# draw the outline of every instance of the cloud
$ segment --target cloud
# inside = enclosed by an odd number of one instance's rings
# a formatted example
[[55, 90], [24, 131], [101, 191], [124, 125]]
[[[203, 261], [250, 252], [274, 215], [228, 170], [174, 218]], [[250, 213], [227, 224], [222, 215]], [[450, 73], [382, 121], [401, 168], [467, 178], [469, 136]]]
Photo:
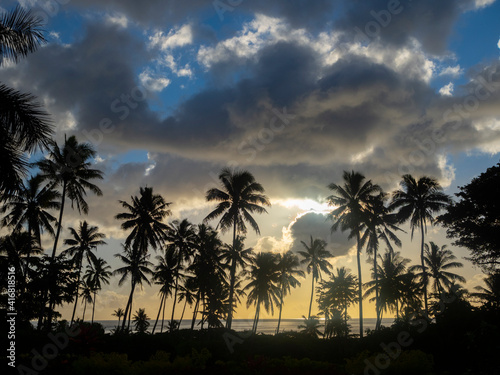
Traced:
[[449, 66], [443, 69], [439, 74], [439, 76], [448, 76], [457, 77], [463, 74], [463, 69], [459, 66], [461, 65], [457, 65], [455, 66]]
[[440, 94], [444, 96], [451, 96], [453, 95], [454, 85], [451, 81], [450, 83], [449, 83], [441, 88], [439, 91]]

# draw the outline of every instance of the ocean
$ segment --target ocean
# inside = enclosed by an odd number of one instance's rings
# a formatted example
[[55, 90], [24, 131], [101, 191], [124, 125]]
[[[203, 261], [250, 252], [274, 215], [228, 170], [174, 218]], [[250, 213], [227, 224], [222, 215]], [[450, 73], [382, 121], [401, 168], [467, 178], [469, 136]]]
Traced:
[[[265, 334], [274, 334], [276, 331], [278, 320], [276, 319], [259, 319], [257, 332]], [[299, 331], [298, 326], [303, 323], [303, 318], [297, 319], [282, 319], [280, 325], [280, 332], [289, 331]], [[253, 319], [233, 319], [232, 329], [239, 331], [251, 330], [253, 322]], [[118, 322], [117, 320], [96, 320], [96, 322], [102, 324], [107, 334], [117, 326]], [[375, 329], [376, 318], [363, 318], [364, 328]], [[359, 320], [355, 319], [351, 319], [349, 323], [351, 327], [351, 334], [359, 334]], [[183, 320], [181, 323], [180, 329], [191, 329], [191, 320]], [[392, 318], [382, 318], [382, 325], [389, 326], [393, 323], [394, 319]], [[149, 320], [150, 324], [148, 331], [151, 332], [155, 322], [155, 320]], [[160, 332], [161, 320], [160, 320], [156, 328], [155, 333]], [[198, 319], [195, 325], [195, 329], [199, 329], [200, 327]], [[166, 330], [167, 321], [164, 321], [164, 333]], [[133, 321], [130, 326], [133, 327]]]

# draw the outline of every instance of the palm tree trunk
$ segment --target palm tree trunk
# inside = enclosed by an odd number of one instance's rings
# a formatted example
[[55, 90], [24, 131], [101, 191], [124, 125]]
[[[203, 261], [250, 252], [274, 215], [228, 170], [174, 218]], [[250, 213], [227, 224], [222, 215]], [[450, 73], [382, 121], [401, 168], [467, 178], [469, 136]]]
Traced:
[[177, 265], [176, 276], [175, 288], [173, 304], [170, 327], [170, 331], [172, 331], [174, 326], [173, 326], [175, 307], [176, 307], [177, 295], [178, 289], [179, 269], [181, 261], [181, 257], [180, 259], [181, 254], [179, 252], [179, 260]]
[[131, 302], [129, 312], [128, 320], [127, 329], [128, 330], [130, 330], [131, 321], [132, 307], [132, 300]]
[[82, 322], [86, 321], [84, 319], [86, 310], [87, 300], [85, 300], [84, 305], [84, 309], [83, 311]]
[[162, 321], [160, 331], [161, 334], [163, 331], [164, 324], [165, 318], [166, 303], [166, 299], [163, 306], [162, 317]]
[[363, 336], [363, 319], [362, 296], [362, 281], [361, 266], [360, 255], [361, 251], [360, 242], [360, 238], [359, 229], [356, 229], [357, 251], [357, 256], [358, 278], [358, 283], [359, 313], [359, 318], [360, 334], [360, 338], [364, 337]]
[[277, 335], [279, 332], [280, 324], [282, 312], [283, 300], [283, 290], [284, 288], [282, 287], [280, 295], [280, 302], [279, 315], [277, 328], [276, 333]]
[[160, 304], [156, 320], [152, 330], [152, 334], [154, 334], [157, 324], [159, 320], [160, 313], [161, 313], [164, 300], [165, 296], [162, 292], [160, 303]]
[[315, 279], [314, 274], [313, 272], [312, 279], [312, 286], [310, 302], [308, 318], [309, 320], [311, 316], [312, 303], [313, 301], [314, 289], [314, 283]]
[[96, 298], [96, 291], [94, 291], [93, 305], [92, 314], [92, 318], [91, 322], [93, 325], [94, 319], [95, 306]]
[[181, 322], [182, 322], [185, 310], [187, 303], [187, 298], [186, 298], [182, 313], [181, 312], [181, 317], [180, 319], [178, 328], [180, 329]]
[[135, 285], [133, 282], [131, 289], [131, 293], [130, 293], [128, 301], [126, 307], [123, 320], [122, 323], [122, 331], [124, 331], [124, 330], [128, 315], [129, 315], [129, 308], [131, 311], [131, 304], [135, 287]]
[[254, 319], [254, 321], [253, 325], [252, 330], [254, 334], [257, 332], [257, 329], [260, 312], [260, 300], [257, 304], [256, 311]]
[[194, 330], [195, 320], [196, 322], [197, 310], [199, 305], [200, 297], [200, 291], [198, 291], [197, 300], [194, 308], [193, 317], [191, 325], [191, 330]]
[[80, 261], [79, 270], [77, 281], [77, 287], [75, 297], [75, 303], [72, 314], [71, 321], [70, 325], [73, 324], [77, 306], [79, 293], [80, 280], [81, 274], [81, 263]]
[[381, 325], [380, 306], [379, 290], [378, 285], [378, 278], [377, 249], [375, 248], [373, 249], [374, 257], [374, 270], [375, 282], [376, 302], [376, 314], [377, 318], [375, 330], [379, 330]]
[[427, 286], [427, 274], [425, 266], [424, 247], [424, 222], [422, 218], [421, 220], [421, 252], [421, 263], [423, 275], [423, 283], [424, 299], [425, 315], [427, 319], [428, 317], [428, 307]]
[[[236, 265], [234, 259], [231, 265], [230, 285], [229, 304], [229, 306], [228, 315], [226, 323], [226, 327], [227, 329], [231, 329], [232, 321], [233, 305], [234, 291], [235, 277], [235, 273]], [[234, 220], [233, 227], [233, 251], [235, 250], [236, 240], [236, 228], [237, 230], [236, 220]]]

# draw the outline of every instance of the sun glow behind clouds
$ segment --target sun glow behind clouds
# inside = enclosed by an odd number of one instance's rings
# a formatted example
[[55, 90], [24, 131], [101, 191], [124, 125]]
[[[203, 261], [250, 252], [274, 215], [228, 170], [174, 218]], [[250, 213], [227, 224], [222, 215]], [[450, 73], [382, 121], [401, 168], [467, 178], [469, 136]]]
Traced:
[[273, 200], [273, 204], [281, 206], [290, 209], [296, 208], [300, 210], [299, 214], [304, 214], [309, 212], [322, 213], [329, 213], [332, 209], [332, 207], [329, 207], [327, 203], [321, 203], [317, 201], [310, 199], [307, 198], [303, 199], [281, 199]]

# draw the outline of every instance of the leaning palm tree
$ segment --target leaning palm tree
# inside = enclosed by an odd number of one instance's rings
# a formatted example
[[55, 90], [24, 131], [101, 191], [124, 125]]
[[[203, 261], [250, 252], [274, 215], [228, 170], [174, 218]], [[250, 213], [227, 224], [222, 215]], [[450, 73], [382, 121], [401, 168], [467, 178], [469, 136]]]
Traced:
[[410, 220], [411, 236], [412, 239], [416, 227], [421, 231], [421, 246], [420, 257], [423, 277], [424, 293], [424, 305], [426, 316], [429, 312], [428, 308], [427, 287], [428, 279], [425, 263], [425, 255], [424, 251], [425, 237], [428, 222], [433, 223], [435, 219], [433, 215], [446, 208], [451, 202], [450, 197], [442, 192], [443, 189], [436, 179], [426, 176], [420, 177], [417, 182], [413, 176], [407, 174], [402, 177], [401, 185], [402, 189], [394, 192], [390, 209], [399, 209], [398, 216], [401, 224]]
[[283, 254], [278, 254], [276, 259], [278, 271], [279, 285], [280, 291], [279, 295], [280, 299], [279, 306], [279, 312], [278, 323], [276, 333], [279, 333], [283, 303], [284, 298], [290, 291], [290, 289], [301, 285], [297, 278], [298, 277], [305, 277], [305, 273], [298, 268], [300, 264], [298, 257], [291, 250]]
[[24, 225], [30, 235], [34, 236], [40, 246], [41, 244], [41, 234], [45, 231], [54, 237], [53, 225], [56, 221], [55, 217], [50, 214], [47, 210], [60, 209], [60, 204], [58, 200], [60, 194], [54, 189], [50, 185], [42, 186], [42, 178], [37, 175], [27, 180], [26, 184], [22, 184], [17, 194], [12, 195], [0, 211], [2, 213], [8, 212], [2, 222], [3, 225], [12, 227], [14, 232], [22, 230]]
[[[29, 163], [26, 153], [30, 153], [38, 149], [44, 149], [48, 148], [51, 136], [53, 131], [47, 115], [41, 108], [40, 104], [36, 102], [36, 98], [30, 94], [20, 92], [8, 87], [4, 84], [0, 84], [0, 143], [0, 200], [4, 200], [8, 196], [17, 190], [22, 183], [22, 179], [27, 173]], [[21, 58], [37, 50], [39, 46], [45, 42], [42, 28], [43, 20], [35, 14], [19, 6], [10, 12], [4, 11], [0, 16], [0, 67], [10, 61], [16, 62]]]
[[97, 263], [97, 258], [93, 252], [98, 246], [106, 244], [106, 242], [102, 240], [106, 236], [102, 233], [98, 232], [98, 226], [91, 226], [86, 221], [80, 222], [79, 229], [69, 228], [73, 238], [64, 239], [64, 244], [69, 246], [71, 246], [62, 253], [72, 258], [73, 263], [77, 269], [78, 280], [77, 281], [77, 287], [75, 293], [75, 302], [71, 319], [71, 324], [73, 323], [78, 302], [79, 288], [83, 260], [86, 259], [89, 266]]
[[[448, 250], [446, 245], [442, 245], [441, 249], [438, 245], [431, 241], [430, 243], [424, 245], [425, 251], [424, 261], [428, 270], [428, 277], [432, 279], [434, 292], [440, 295], [447, 290], [454, 282], [458, 281], [462, 283], [466, 282], [464, 277], [448, 271], [453, 268], [463, 268], [463, 263], [455, 261], [456, 258], [450, 250]], [[421, 265], [412, 266], [412, 270], [422, 271]], [[417, 275], [423, 280], [423, 271]]]
[[376, 194], [381, 192], [381, 188], [377, 185], [372, 183], [371, 180], [365, 181], [365, 176], [357, 172], [352, 171], [350, 172], [344, 171], [343, 176], [344, 184], [343, 186], [332, 183], [327, 187], [335, 193], [327, 198], [328, 204], [336, 208], [328, 215], [334, 222], [332, 226], [332, 231], [336, 231], [340, 227], [341, 231], [350, 230], [350, 238], [356, 238], [357, 246], [358, 286], [360, 337], [363, 337], [363, 319], [361, 262], [360, 257], [362, 249], [362, 244], [360, 234], [361, 227], [364, 220], [369, 200], [373, 198]]
[[196, 234], [194, 226], [185, 218], [181, 221], [175, 220], [170, 224], [168, 226], [165, 234], [165, 238], [167, 242], [166, 248], [166, 252], [176, 260], [175, 276], [174, 295], [170, 327], [173, 328], [174, 315], [176, 306], [178, 289], [179, 289], [179, 279], [184, 276], [180, 273], [183, 268], [183, 263], [189, 260], [193, 254], [195, 248]]
[[102, 289], [102, 284], [106, 284], [109, 285], [109, 279], [112, 274], [110, 270], [111, 268], [103, 258], [97, 258], [95, 262], [92, 263], [87, 266], [87, 271], [84, 277], [92, 288], [93, 294], [93, 299], [92, 318], [91, 322], [93, 323], [94, 319], [94, 315], [95, 307], [97, 292]]
[[101, 189], [89, 181], [97, 179], [103, 179], [103, 172], [97, 169], [91, 168], [91, 159], [96, 156], [96, 152], [90, 143], [79, 143], [74, 135], [67, 139], [61, 149], [54, 141], [48, 157], [41, 160], [36, 163], [40, 170], [42, 179], [51, 181], [54, 185], [58, 185], [62, 188], [60, 209], [57, 229], [52, 252], [52, 258], [55, 257], [58, 241], [62, 225], [62, 220], [66, 198], [70, 199], [73, 208], [75, 205], [79, 213], [88, 214], [88, 205], [85, 199], [87, 189], [99, 196], [103, 195]]
[[121, 228], [126, 231], [131, 230], [125, 241], [125, 246], [136, 248], [144, 254], [147, 254], [149, 246], [155, 250], [162, 246], [163, 241], [165, 238], [165, 232], [168, 228], [166, 224], [162, 222], [164, 218], [172, 214], [168, 207], [172, 204], [166, 201], [160, 194], [153, 194], [153, 187], [140, 187], [140, 197], [134, 196], [131, 197], [132, 204], [124, 201], [119, 201], [126, 210], [126, 212], [118, 214], [115, 218], [123, 221]]
[[116, 316], [118, 319], [117, 329], [119, 329], [121, 317], [125, 316], [124, 315], [124, 310], [122, 308], [118, 308], [113, 312], [112, 316]]
[[386, 247], [393, 252], [392, 242], [398, 247], [401, 247], [402, 243], [395, 233], [397, 231], [403, 231], [396, 225], [398, 220], [396, 215], [390, 212], [386, 204], [388, 198], [387, 194], [380, 192], [378, 195], [369, 197], [364, 219], [361, 230], [364, 231], [361, 237], [361, 243], [366, 244], [367, 254], [373, 257], [373, 265], [375, 285], [375, 299], [377, 319], [375, 329], [379, 329], [381, 325], [381, 315], [379, 299], [378, 280], [378, 269], [377, 265], [379, 244], [380, 240], [385, 243]]
[[[257, 223], [251, 214], [256, 213], [267, 213], [266, 209], [262, 206], [270, 206], [270, 201], [264, 194], [264, 189], [261, 184], [256, 182], [254, 177], [249, 171], [241, 171], [224, 168], [219, 175], [222, 189], [214, 188], [207, 191], [206, 196], [207, 201], [212, 201], [219, 202], [215, 210], [208, 214], [204, 220], [204, 222], [221, 217], [218, 225], [224, 233], [232, 228], [233, 232], [233, 247], [236, 247], [237, 234], [244, 234], [248, 231], [244, 222], [248, 222], [257, 234], [261, 234]], [[234, 277], [230, 280], [229, 303], [229, 312], [226, 323], [226, 328], [231, 328], [233, 307], [234, 291]]]
[[257, 332], [257, 328], [260, 315], [260, 308], [263, 303], [266, 312], [274, 312], [273, 306], [279, 304], [279, 295], [280, 291], [279, 284], [279, 274], [276, 261], [276, 256], [272, 253], [258, 253], [255, 258], [253, 263], [245, 273], [249, 276], [250, 282], [246, 285], [244, 289], [249, 291], [247, 302], [247, 307], [253, 304], [256, 305], [256, 311], [252, 329], [253, 334]]
[[142, 252], [137, 249], [132, 249], [123, 245], [124, 249], [124, 255], [120, 254], [115, 254], [115, 256], [125, 263], [125, 266], [117, 269], [112, 273], [116, 275], [121, 275], [118, 285], [121, 286], [127, 279], [130, 275], [131, 283], [131, 290], [126, 307], [121, 329], [123, 331], [126, 323], [128, 319], [130, 326], [130, 318], [128, 318], [131, 314], [133, 297], [134, 292], [137, 286], [142, 286], [143, 282], [144, 282], [150, 285], [147, 275], [152, 275], [153, 273], [150, 267], [154, 265], [149, 260], [149, 255]]
[[328, 275], [330, 274], [330, 270], [332, 266], [327, 259], [334, 256], [326, 249], [326, 241], [319, 239], [314, 239], [311, 235], [310, 240], [310, 244], [308, 245], [303, 241], [301, 241], [302, 245], [305, 247], [306, 251], [299, 251], [298, 254], [305, 258], [301, 260], [301, 264], [307, 264], [307, 272], [308, 274], [312, 273], [312, 285], [308, 319], [311, 319], [311, 312], [314, 293], [314, 284], [318, 279], [322, 281], [322, 271]]

